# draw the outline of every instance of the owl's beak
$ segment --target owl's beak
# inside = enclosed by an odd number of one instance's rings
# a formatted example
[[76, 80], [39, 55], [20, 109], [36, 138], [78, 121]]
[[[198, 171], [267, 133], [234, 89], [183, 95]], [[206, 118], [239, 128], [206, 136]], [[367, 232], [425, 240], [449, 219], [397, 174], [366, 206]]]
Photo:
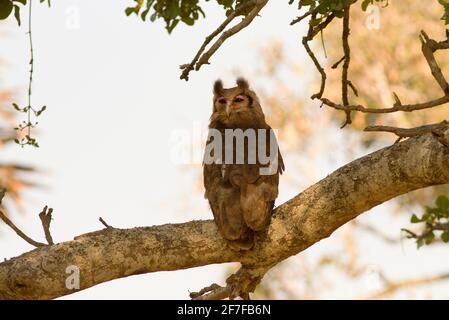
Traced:
[[228, 118], [229, 118], [231, 111], [231, 105], [229, 102], [226, 106], [226, 114]]

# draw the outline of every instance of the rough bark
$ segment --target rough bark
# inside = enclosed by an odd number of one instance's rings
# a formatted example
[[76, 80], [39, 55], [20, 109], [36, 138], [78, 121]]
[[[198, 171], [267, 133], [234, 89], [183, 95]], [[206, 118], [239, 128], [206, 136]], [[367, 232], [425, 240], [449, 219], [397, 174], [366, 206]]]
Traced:
[[449, 182], [449, 150], [430, 133], [422, 136], [409, 139], [365, 156], [342, 167], [277, 208], [269, 229], [258, 237], [255, 248], [249, 252], [239, 253], [229, 249], [219, 235], [213, 221], [193, 221], [185, 223], [126, 229], [109, 228], [77, 237], [72, 241], [39, 248], [0, 264], [0, 299], [50, 299], [73, 293], [65, 287], [66, 267], [76, 265], [80, 270], [80, 290], [115, 279], [143, 273], [183, 269], [211, 264], [238, 261], [242, 263], [247, 273], [253, 272], [262, 275], [271, 267], [286, 258], [300, 252], [329, 235], [340, 226], [373, 207], [392, 198], [420, 188]]

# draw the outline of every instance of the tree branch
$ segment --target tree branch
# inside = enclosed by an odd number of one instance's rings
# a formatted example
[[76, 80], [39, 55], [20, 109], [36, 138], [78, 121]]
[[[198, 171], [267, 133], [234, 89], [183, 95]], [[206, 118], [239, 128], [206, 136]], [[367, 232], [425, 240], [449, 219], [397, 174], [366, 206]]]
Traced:
[[[310, 47], [309, 42], [313, 40], [315, 36], [328, 26], [332, 22], [335, 17], [335, 14], [330, 14], [325, 20], [318, 25], [314, 26], [309, 23], [309, 27], [307, 35], [302, 38], [302, 43], [307, 53], [311, 59], [321, 76], [321, 82], [319, 92], [312, 95], [311, 100], [316, 98], [320, 99], [324, 93], [327, 76], [325, 71], [316, 57], [316, 56]], [[312, 13], [312, 20], [316, 18], [316, 13]]]
[[[349, 85], [357, 96], [357, 91], [347, 79], [347, 66], [345, 74], [345, 64], [343, 68], [342, 82], [343, 86], [343, 104], [336, 103], [326, 98], [318, 97], [322, 103], [334, 109], [344, 111], [346, 115], [346, 120], [343, 126], [351, 122], [349, 116], [350, 112], [354, 111], [377, 114], [386, 113], [391, 113], [400, 111], [405, 112], [410, 112], [432, 108], [443, 105], [449, 102], [449, 86], [435, 58], [434, 53], [439, 50], [444, 50], [449, 49], [449, 31], [446, 31], [446, 40], [438, 42], [430, 37], [423, 31], [421, 31], [420, 38], [422, 46], [422, 52], [434, 78], [441, 88], [444, 94], [442, 97], [429, 101], [413, 104], [403, 105], [396, 93], [393, 93], [395, 101], [393, 107], [387, 108], [369, 108], [362, 105], [350, 105], [347, 96], [347, 88]], [[342, 61], [349, 65], [348, 57], [349, 51], [349, 47], [347, 40], [349, 33], [349, 12], [344, 15], [343, 44], [345, 53], [344, 57], [331, 67], [334, 68]], [[367, 131], [386, 131], [395, 133], [399, 131], [395, 127], [393, 132], [390, 127], [369, 127]], [[413, 129], [422, 129], [422, 127]], [[382, 129], [388, 128], [387, 131]]]
[[[348, 88], [350, 83], [348, 79], [348, 71], [350, 63], [350, 48], [349, 44], [350, 26], [349, 27], [350, 21], [350, 4], [344, 10], [343, 22], [342, 41], [344, 53], [344, 58], [342, 70], [342, 101], [344, 106], [348, 106], [349, 104]], [[351, 112], [348, 108], [345, 112], [346, 117], [345, 121], [341, 127], [341, 129], [352, 122], [351, 117]]]
[[371, 132], [387, 132], [396, 134], [398, 137], [402, 138], [411, 137], [424, 134], [426, 133], [430, 133], [441, 128], [447, 128], [449, 122], [445, 120], [441, 122], [434, 124], [424, 125], [419, 127], [409, 128], [400, 128], [388, 126], [369, 126], [364, 129], [364, 131]]
[[[205, 64], [209, 64], [209, 60], [212, 56], [221, 46], [226, 40], [248, 26], [254, 19], [266, 4], [267, 4], [268, 0], [250, 0], [240, 6], [226, 18], [224, 22], [214, 31], [208, 36], [206, 38], [199, 50], [191, 62], [191, 63], [182, 65], [179, 67], [183, 70], [180, 78], [188, 81], [190, 72], [194, 69], [197, 71]], [[254, 7], [247, 16], [244, 17], [243, 20], [231, 28], [223, 32], [224, 29], [237, 17], [246, 9], [254, 4]], [[221, 35], [211, 47], [205, 52], [204, 51], [208, 45], [214, 38], [221, 33]]]
[[411, 138], [363, 157], [344, 166], [277, 208], [267, 231], [257, 235], [255, 247], [248, 252], [237, 252], [228, 248], [225, 241], [221, 238], [213, 221], [193, 221], [185, 223], [126, 229], [107, 228], [80, 236], [71, 241], [38, 248], [0, 264], [0, 299], [50, 299], [76, 292], [66, 287], [66, 267], [77, 266], [80, 271], [80, 290], [111, 280], [149, 272], [177, 270], [218, 263], [241, 262], [243, 267], [233, 276], [234, 282], [228, 279], [227, 284], [233, 295], [243, 296], [255, 288], [267, 270], [279, 262], [304, 250], [315, 243], [329, 236], [339, 227], [369, 209], [395, 197], [417, 189], [449, 182], [449, 149], [431, 134]]

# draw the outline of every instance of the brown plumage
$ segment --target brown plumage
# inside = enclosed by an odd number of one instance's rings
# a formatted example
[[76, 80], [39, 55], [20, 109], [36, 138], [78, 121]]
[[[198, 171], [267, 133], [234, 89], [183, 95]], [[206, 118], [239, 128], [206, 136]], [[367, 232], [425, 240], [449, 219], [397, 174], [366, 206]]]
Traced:
[[[216, 81], [214, 85], [213, 111], [210, 119], [209, 130], [209, 136], [206, 147], [205, 160], [203, 165], [205, 196], [208, 200], [216, 223], [221, 234], [228, 242], [231, 248], [237, 250], [250, 250], [254, 244], [254, 233], [266, 229], [270, 222], [275, 200], [278, 194], [279, 175], [284, 171], [284, 165], [275, 139], [270, 141], [270, 134], [271, 127], [265, 122], [265, 117], [256, 94], [250, 89], [246, 80], [239, 78], [236, 87], [225, 89], [221, 81]], [[243, 150], [242, 157], [238, 163], [239, 146], [236, 142], [230, 144], [225, 138], [226, 129], [240, 129], [248, 131], [254, 130], [257, 143], [251, 145], [247, 139], [243, 139]], [[265, 133], [266, 141], [265, 145], [267, 157], [270, 153], [270, 147], [276, 148], [276, 152], [271, 159], [275, 167], [271, 172], [263, 172], [270, 166], [257, 156], [255, 162], [251, 160], [251, 154], [257, 154], [262, 143], [260, 132]], [[226, 160], [227, 155], [231, 156], [231, 162]], [[218, 137], [214, 136], [213, 132], [222, 134]], [[219, 140], [222, 144], [213, 144]], [[214, 145], [216, 149], [210, 148]], [[208, 153], [210, 157], [206, 160]]]

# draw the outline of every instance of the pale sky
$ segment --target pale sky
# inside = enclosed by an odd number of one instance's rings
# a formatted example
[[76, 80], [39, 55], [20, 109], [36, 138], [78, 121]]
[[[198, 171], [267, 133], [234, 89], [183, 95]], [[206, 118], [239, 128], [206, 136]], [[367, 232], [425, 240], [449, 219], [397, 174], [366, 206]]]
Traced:
[[[77, 235], [102, 228], [98, 220], [100, 216], [113, 226], [123, 228], [181, 222], [197, 219], [211, 219], [212, 215], [205, 201], [194, 185], [192, 168], [177, 165], [171, 161], [170, 154], [173, 144], [169, 137], [175, 130], [190, 130], [195, 123], [206, 124], [210, 114], [213, 81], [220, 77], [229, 85], [233, 85], [235, 71], [244, 70], [256, 65], [260, 47], [274, 40], [282, 41], [292, 58], [309, 63], [300, 44], [301, 26], [289, 27], [290, 19], [296, 17], [286, 1], [271, 1], [251, 26], [226, 43], [211, 60], [212, 64], [192, 73], [190, 82], [179, 81], [179, 65], [189, 62], [204, 39], [223, 19], [223, 13], [214, 2], [205, 4], [207, 18], [193, 28], [180, 25], [171, 36], [167, 34], [162, 23], [143, 22], [135, 17], [126, 17], [123, 10], [134, 1], [80, 0], [53, 1], [51, 8], [35, 3], [34, 10], [35, 75], [33, 100], [35, 105], [48, 105], [47, 110], [40, 120], [38, 138], [41, 147], [21, 149], [13, 144], [3, 151], [0, 159], [32, 165], [46, 172], [45, 176], [36, 178], [47, 188], [26, 193], [25, 213], [14, 213], [13, 219], [23, 230], [37, 240], [44, 240], [37, 214], [45, 204], [54, 208], [53, 237], [57, 242], [69, 240]], [[189, 291], [197, 290], [214, 282], [221, 282], [227, 265], [214, 265], [187, 270], [140, 275], [105, 283], [66, 297], [71, 299], [108, 298], [143, 299], [186, 299]], [[0, 25], [2, 67], [1, 88], [16, 90], [19, 102], [24, 102], [28, 73], [29, 50], [24, 26], [19, 29], [12, 18]], [[424, 265], [425, 254], [418, 255], [412, 244], [407, 257], [401, 260], [401, 248], [392, 252], [371, 250], [369, 239], [366, 245], [368, 258], [374, 259], [398, 259], [392, 274], [401, 274], [404, 264]], [[0, 259], [16, 256], [33, 248], [0, 223]], [[337, 143], [330, 148], [334, 155], [317, 156], [315, 160], [320, 165], [316, 180], [357, 156], [349, 155]], [[281, 188], [280, 203], [301, 190], [285, 190]], [[316, 250], [331, 244], [328, 239], [319, 243]], [[331, 292], [329, 297], [339, 297], [339, 292]], [[335, 159], [330, 165], [322, 157]], [[342, 132], [333, 139], [343, 139]], [[79, 13], [79, 28], [75, 18]]]

